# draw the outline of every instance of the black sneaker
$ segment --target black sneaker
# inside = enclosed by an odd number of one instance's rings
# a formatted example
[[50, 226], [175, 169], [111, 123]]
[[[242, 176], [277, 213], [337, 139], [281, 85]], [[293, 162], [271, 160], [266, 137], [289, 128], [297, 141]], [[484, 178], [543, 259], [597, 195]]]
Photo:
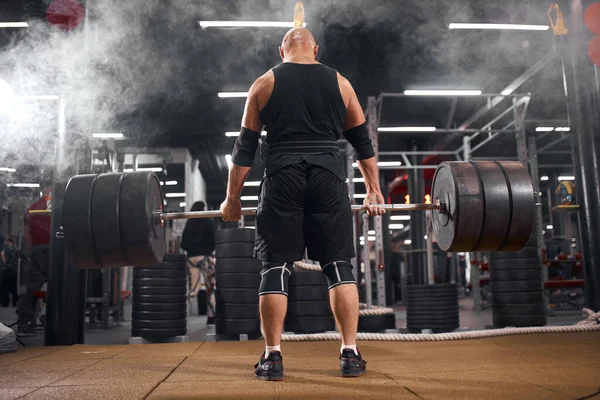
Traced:
[[264, 353], [261, 355], [259, 363], [255, 364], [255, 377], [270, 381], [278, 381], [283, 379], [283, 374], [284, 372], [281, 353], [278, 351], [271, 351], [267, 359], [264, 358]]
[[366, 370], [366, 361], [363, 360], [359, 351], [358, 353], [358, 357], [352, 349], [344, 349], [339, 357], [340, 361], [340, 372], [342, 377], [357, 377], [363, 374]]
[[17, 328], [16, 336], [21, 338], [30, 337], [36, 336], [36, 331], [35, 333], [34, 325], [30, 323], [20, 323]]

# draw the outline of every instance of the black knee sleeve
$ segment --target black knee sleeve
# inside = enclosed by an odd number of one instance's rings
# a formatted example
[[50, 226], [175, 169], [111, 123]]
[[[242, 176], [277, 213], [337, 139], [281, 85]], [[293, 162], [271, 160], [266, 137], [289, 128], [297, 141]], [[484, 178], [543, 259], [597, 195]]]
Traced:
[[263, 268], [261, 272], [261, 281], [259, 289], [259, 295], [270, 294], [279, 294], [288, 295], [288, 284], [289, 276], [292, 274], [293, 262], [282, 263], [263, 262]]
[[326, 276], [328, 283], [329, 289], [330, 289], [341, 284], [356, 284], [356, 281], [352, 272], [353, 266], [349, 261], [345, 260], [339, 260], [326, 263], [325, 264], [321, 263], [322, 268], [323, 272]]

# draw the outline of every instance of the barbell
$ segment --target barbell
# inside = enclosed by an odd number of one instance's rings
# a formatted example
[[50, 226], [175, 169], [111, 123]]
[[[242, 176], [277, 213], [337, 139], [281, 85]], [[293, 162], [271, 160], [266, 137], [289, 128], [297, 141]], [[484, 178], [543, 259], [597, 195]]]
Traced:
[[[66, 248], [74, 265], [82, 269], [92, 269], [128, 266], [149, 266], [161, 263], [165, 253], [165, 222], [169, 220], [222, 217], [219, 210], [171, 213], [163, 213], [164, 198], [158, 177], [152, 172], [127, 172], [74, 176], [67, 183], [63, 201], [63, 232]], [[390, 211], [431, 211], [433, 230], [439, 246], [443, 251], [462, 252], [487, 251], [517, 251], [525, 246], [533, 229], [536, 202], [531, 178], [525, 165], [514, 161], [485, 161], [469, 162], [442, 162], [437, 168], [433, 179], [431, 204], [385, 204], [377, 206]], [[255, 215], [258, 208], [242, 208], [242, 215]], [[352, 212], [364, 211], [363, 206], [353, 205]], [[47, 209], [30, 213], [49, 213]]]

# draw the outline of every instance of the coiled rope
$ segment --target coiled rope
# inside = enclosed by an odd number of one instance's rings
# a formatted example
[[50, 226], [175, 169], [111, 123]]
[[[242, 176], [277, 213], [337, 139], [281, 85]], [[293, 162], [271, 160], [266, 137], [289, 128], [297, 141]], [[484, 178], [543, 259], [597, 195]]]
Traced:
[[[391, 308], [382, 307], [374, 306], [370, 309], [366, 309], [367, 305], [362, 302], [359, 306], [359, 315], [380, 315], [395, 314], [394, 310]], [[294, 268], [307, 271], [315, 271], [322, 272], [321, 266], [308, 263], [302, 261], [294, 262]]]
[[[594, 312], [589, 309], [583, 309], [583, 313], [587, 314], [587, 318], [571, 326], [552, 326], [536, 327], [506, 328], [489, 330], [458, 332], [441, 333], [437, 334], [409, 334], [387, 333], [358, 333], [356, 339], [366, 341], [392, 341], [415, 342], [445, 341], [475, 339], [528, 334], [551, 333], [583, 332], [600, 331], [600, 312]], [[283, 341], [339, 341], [340, 337], [339, 333], [318, 333], [316, 334], [285, 334], [281, 337]]]

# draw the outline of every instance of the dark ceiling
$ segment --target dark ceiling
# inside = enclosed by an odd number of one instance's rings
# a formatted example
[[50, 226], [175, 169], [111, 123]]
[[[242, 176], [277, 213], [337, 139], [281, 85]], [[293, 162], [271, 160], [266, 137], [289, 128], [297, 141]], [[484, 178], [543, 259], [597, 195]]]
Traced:
[[[209, 199], [222, 196], [226, 180], [225, 154], [230, 153], [235, 139], [225, 137], [223, 132], [239, 130], [244, 99], [219, 99], [216, 92], [234, 90], [245, 91], [257, 77], [279, 62], [278, 45], [286, 29], [200, 29], [197, 20], [291, 20], [295, 0], [210, 0], [201, 2], [190, 0], [98, 0], [88, 3], [89, 21], [70, 33], [48, 32], [44, 21], [26, 30], [0, 29], [0, 75], [21, 76], [16, 89], [37, 90], [53, 88], [66, 92], [77, 106], [70, 117], [76, 121], [84, 114], [87, 130], [116, 130], [127, 132], [127, 146], [186, 146], [200, 161], [200, 168], [210, 188]], [[319, 60], [336, 69], [352, 82], [364, 107], [368, 96], [417, 88], [479, 89], [487, 93], [497, 93], [553, 49], [552, 31], [537, 32], [458, 31], [447, 29], [450, 22], [487, 22], [548, 24], [547, 11], [548, 3], [544, 1], [434, 0], [305, 0], [306, 20], [320, 46]], [[404, 99], [386, 101], [381, 125], [421, 125], [446, 126], [451, 99]], [[534, 93], [528, 118], [538, 120], [566, 117], [559, 64], [551, 63], [517, 91]], [[49, 0], [5, 1], [1, 2], [0, 21], [43, 19]], [[450, 124], [453, 128], [469, 117], [485, 99], [462, 99]], [[414, 136], [405, 134], [386, 134], [381, 150], [402, 150]], [[491, 155], [506, 147], [506, 154], [514, 154], [514, 141], [499, 139]], [[434, 143], [443, 138], [443, 133], [427, 137]], [[26, 81], [29, 76], [38, 76], [35, 86]], [[253, 178], [260, 176], [260, 171], [254, 171]]]

